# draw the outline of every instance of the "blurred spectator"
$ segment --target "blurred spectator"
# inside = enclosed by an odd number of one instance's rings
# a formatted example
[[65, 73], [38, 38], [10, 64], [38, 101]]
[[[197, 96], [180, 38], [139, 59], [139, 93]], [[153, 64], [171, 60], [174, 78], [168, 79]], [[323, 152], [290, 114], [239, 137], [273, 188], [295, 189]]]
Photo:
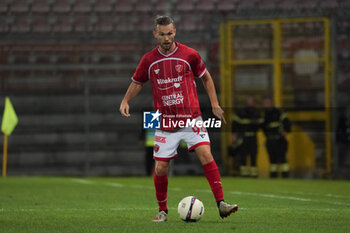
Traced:
[[[255, 99], [253, 96], [246, 96], [246, 106], [237, 110], [233, 117], [232, 128], [232, 145], [230, 151], [230, 153], [235, 155], [237, 161], [240, 167], [240, 176], [249, 176], [256, 177], [258, 174], [258, 170], [256, 165], [257, 149], [257, 132], [259, 128], [259, 124], [262, 122], [260, 111], [256, 108]], [[247, 166], [247, 158], [250, 157], [251, 167]]]
[[243, 140], [242, 137], [238, 137], [238, 134], [234, 132], [232, 132], [231, 143], [228, 148], [228, 155], [232, 157], [234, 161], [232, 169], [236, 173], [237, 169], [238, 171], [240, 167], [239, 160], [239, 154]]
[[266, 137], [266, 145], [267, 151], [269, 155], [270, 161], [270, 177], [275, 178], [278, 176], [278, 172], [281, 171], [282, 173], [282, 177], [289, 177], [289, 165], [286, 159], [286, 155], [288, 144], [286, 137], [291, 128], [291, 123], [287, 117], [286, 113], [284, 113], [281, 109], [274, 107], [273, 100], [269, 97], [264, 97], [263, 100], [264, 116], [264, 120], [262, 126], [264, 132]]
[[347, 160], [349, 160], [350, 158], [350, 107], [341, 110], [340, 114], [339, 115], [337, 123], [336, 140], [339, 148], [338, 153], [339, 158], [338, 161], [338, 165], [342, 165], [347, 164]]
[[141, 143], [142, 141], [145, 147], [145, 163], [146, 173], [148, 176], [153, 175], [154, 169], [153, 151], [155, 135], [155, 129], [144, 129], [142, 130], [141, 139]]

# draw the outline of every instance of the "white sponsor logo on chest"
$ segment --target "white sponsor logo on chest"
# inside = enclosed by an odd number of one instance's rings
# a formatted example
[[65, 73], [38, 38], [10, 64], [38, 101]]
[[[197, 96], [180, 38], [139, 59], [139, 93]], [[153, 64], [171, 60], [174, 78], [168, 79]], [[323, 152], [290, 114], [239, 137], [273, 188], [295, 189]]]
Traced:
[[174, 94], [166, 95], [162, 96], [163, 106], [170, 106], [179, 104], [183, 104], [184, 97], [183, 97], [182, 93], [172, 93]]
[[157, 79], [157, 83], [160, 84], [165, 84], [177, 82], [181, 82], [183, 78], [182, 76], [178, 76], [177, 78], [171, 78], [169, 77], [165, 79]]

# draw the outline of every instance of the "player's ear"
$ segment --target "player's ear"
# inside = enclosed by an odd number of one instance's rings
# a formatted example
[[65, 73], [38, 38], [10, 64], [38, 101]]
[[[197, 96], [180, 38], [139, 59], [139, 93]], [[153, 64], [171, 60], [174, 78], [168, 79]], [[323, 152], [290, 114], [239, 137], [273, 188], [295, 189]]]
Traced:
[[156, 39], [157, 37], [156, 36], [157, 34], [156, 29], [153, 29], [153, 35]]

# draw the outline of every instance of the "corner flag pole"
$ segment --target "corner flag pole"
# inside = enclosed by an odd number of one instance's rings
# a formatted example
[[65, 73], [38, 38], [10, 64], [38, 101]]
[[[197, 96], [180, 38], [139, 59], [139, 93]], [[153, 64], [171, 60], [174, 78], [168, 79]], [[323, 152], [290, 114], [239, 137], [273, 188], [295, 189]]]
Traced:
[[5, 104], [3, 116], [1, 126], [1, 131], [2, 131], [4, 135], [3, 156], [3, 161], [2, 174], [3, 178], [5, 178], [7, 174], [7, 159], [8, 139], [8, 135], [9, 137], [16, 126], [18, 122], [18, 118], [10, 100], [8, 96], [5, 99]]
[[7, 155], [8, 141], [8, 137], [5, 133], [4, 135], [4, 139], [3, 150], [3, 162], [2, 173], [2, 177], [5, 178], [7, 174]]

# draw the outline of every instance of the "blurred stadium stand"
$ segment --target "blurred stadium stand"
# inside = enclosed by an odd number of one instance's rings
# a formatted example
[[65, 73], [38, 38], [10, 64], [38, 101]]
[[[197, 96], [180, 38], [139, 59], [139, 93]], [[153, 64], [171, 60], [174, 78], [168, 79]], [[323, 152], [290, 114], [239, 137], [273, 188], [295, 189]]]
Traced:
[[[350, 13], [350, 0], [173, 0], [169, 1], [161, 0], [144, 1], [140, 0], [1, 0], [0, 5], [0, 81], [1, 97], [9, 95], [19, 116], [20, 123], [10, 140], [9, 153], [9, 174], [108, 175], [143, 175], [143, 150], [135, 145], [141, 125], [140, 113], [135, 115], [136, 120], [120, 118], [118, 111], [120, 101], [141, 56], [155, 45], [151, 31], [153, 27], [152, 20], [156, 14], [169, 14], [174, 17], [177, 27], [177, 40], [193, 47], [200, 51], [219, 88], [219, 22], [230, 19], [257, 19], [291, 17], [329, 17], [332, 21], [332, 40], [334, 51], [337, 96], [340, 107], [348, 104], [350, 85]], [[258, 51], [271, 48], [267, 41], [254, 42], [247, 40], [240, 44], [241, 48], [254, 54]], [[141, 111], [142, 107], [149, 104], [151, 100], [150, 92], [143, 91], [142, 96], [132, 103], [133, 112]], [[217, 160], [220, 161], [220, 141], [219, 134], [213, 134], [212, 139]], [[202, 105], [206, 105], [209, 101], [203, 92], [203, 88], [198, 85]], [[313, 30], [313, 24], [303, 30]], [[298, 30], [297, 25], [288, 25]], [[282, 46], [292, 46], [287, 43]]]

